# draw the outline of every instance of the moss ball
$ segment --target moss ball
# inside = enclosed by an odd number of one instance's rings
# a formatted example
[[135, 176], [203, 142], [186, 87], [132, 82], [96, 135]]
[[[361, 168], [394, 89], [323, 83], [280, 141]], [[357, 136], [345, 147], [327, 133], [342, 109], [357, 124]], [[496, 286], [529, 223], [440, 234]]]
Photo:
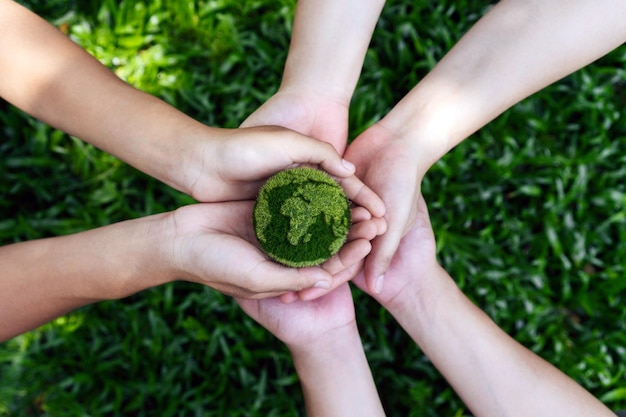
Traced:
[[349, 201], [340, 185], [324, 172], [316, 169], [301, 167], [282, 171], [269, 178], [259, 192], [253, 211], [253, 223], [256, 236], [262, 248], [270, 258], [282, 264], [292, 267], [303, 267], [319, 265], [338, 252], [345, 242], [349, 231], [351, 220]]

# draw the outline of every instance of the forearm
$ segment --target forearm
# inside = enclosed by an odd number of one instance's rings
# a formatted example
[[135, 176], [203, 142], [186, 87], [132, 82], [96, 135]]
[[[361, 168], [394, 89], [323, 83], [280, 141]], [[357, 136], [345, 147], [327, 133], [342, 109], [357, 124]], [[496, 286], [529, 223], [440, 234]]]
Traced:
[[423, 80], [381, 121], [382, 125], [397, 135], [418, 142], [419, 152], [427, 154], [431, 164], [467, 137], [522, 99], [595, 60], [622, 44], [626, 39], [626, 4], [621, 0], [604, 0], [592, 2], [584, 0], [535, 0], [529, 1], [503, 0], [493, 7], [459, 42]]
[[161, 214], [62, 237], [43, 239], [9, 245], [0, 248], [0, 341], [4, 340], [36, 327], [79, 307], [101, 300], [121, 298], [167, 281], [155, 264], [159, 261], [158, 240], [155, 234]]
[[450, 383], [476, 416], [484, 417], [525, 416], [552, 416], [557, 415], [580, 416], [609, 416], [614, 415], [586, 391], [557, 369], [512, 339], [497, 326], [461, 292], [445, 271], [440, 268], [434, 275], [427, 278], [433, 285], [429, 284], [428, 294], [415, 292], [413, 297], [403, 297], [407, 301], [390, 310]]
[[373, 31], [384, 4], [384, 0], [349, 0], [345, 1], [325, 0], [298, 0], [291, 43], [280, 90], [306, 91], [325, 96], [348, 106], [357, 83]]
[[310, 345], [300, 348], [290, 347], [303, 390], [308, 416], [341, 417], [351, 415], [367, 417], [383, 416], [384, 414], [356, 326], [350, 326], [339, 329], [331, 334], [327, 334], [322, 340], [317, 340], [314, 347]]
[[11, 0], [0, 0], [0, 96], [35, 117], [53, 126], [78, 137], [122, 159], [139, 169], [187, 193], [182, 180], [175, 175], [190, 156], [185, 152], [192, 152], [182, 142], [182, 138], [192, 138], [203, 126], [155, 97], [137, 90], [121, 80], [89, 54], [50, 24]]

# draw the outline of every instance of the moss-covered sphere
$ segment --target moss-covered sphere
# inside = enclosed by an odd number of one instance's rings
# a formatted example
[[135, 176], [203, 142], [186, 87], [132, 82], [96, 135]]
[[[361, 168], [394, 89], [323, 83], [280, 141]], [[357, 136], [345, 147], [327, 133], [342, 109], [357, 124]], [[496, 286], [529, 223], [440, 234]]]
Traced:
[[325, 173], [316, 169], [301, 167], [279, 172], [268, 179], [258, 194], [253, 213], [253, 223], [256, 236], [261, 246], [270, 258], [289, 267], [302, 267], [319, 265], [338, 252], [346, 240], [351, 223], [350, 204], [341, 186]]

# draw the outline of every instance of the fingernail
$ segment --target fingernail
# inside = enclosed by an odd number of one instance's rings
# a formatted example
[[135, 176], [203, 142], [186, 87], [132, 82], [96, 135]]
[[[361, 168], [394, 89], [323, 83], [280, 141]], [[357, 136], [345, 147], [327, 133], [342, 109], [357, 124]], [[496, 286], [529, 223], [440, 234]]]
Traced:
[[354, 164], [349, 161], [342, 159], [342, 162], [345, 168], [350, 171], [355, 171], [356, 168]]
[[323, 281], [319, 281], [315, 283], [314, 288], [318, 288], [329, 289], [331, 286], [329, 281], [325, 281], [325, 280]]
[[380, 275], [376, 280], [374, 290], [374, 292], [379, 295], [382, 290], [384, 279], [384, 275]]

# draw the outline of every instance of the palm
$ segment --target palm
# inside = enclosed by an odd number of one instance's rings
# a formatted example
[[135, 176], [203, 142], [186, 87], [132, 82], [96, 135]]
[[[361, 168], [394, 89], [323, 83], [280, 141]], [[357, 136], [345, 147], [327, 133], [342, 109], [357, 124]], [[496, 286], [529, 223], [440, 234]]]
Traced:
[[[388, 308], [398, 295], [407, 291], [410, 285], [414, 288], [422, 288], [421, 284], [426, 285], [433, 269], [438, 267], [436, 256], [436, 243], [424, 198], [420, 196], [418, 203], [416, 220], [415, 225], [402, 240], [386, 274], [385, 283], [380, 294], [373, 294], [366, 286], [363, 274], [359, 275], [354, 281], [356, 285], [371, 295], [384, 306]], [[415, 281], [420, 281], [416, 287]]]
[[348, 148], [346, 152], [346, 158], [352, 161], [357, 166], [357, 176], [367, 185], [382, 198], [386, 208], [385, 218], [388, 228], [387, 232], [373, 241], [373, 250], [366, 260], [365, 271], [368, 283], [372, 289], [376, 278], [380, 275], [385, 273], [386, 267], [392, 259], [401, 239], [410, 229], [415, 222], [421, 177], [415, 163], [405, 142], [391, 139], [389, 133], [378, 126], [374, 125], [358, 137]]
[[336, 102], [298, 94], [278, 92], [252, 114], [243, 122], [242, 127], [269, 125], [275, 125], [285, 127], [306, 135], [332, 144], [339, 154], [343, 154], [347, 144], [348, 120], [348, 108]]
[[182, 207], [170, 214], [167, 222], [173, 231], [167, 241], [165, 258], [175, 260], [170, 267], [178, 278], [207, 285], [219, 291], [230, 295], [253, 298], [270, 297], [293, 291], [312, 287], [314, 283], [321, 279], [330, 280], [330, 274], [317, 267], [297, 269], [284, 267], [269, 260], [256, 245], [251, 219], [253, 204], [252, 200], [238, 202], [197, 204]]
[[287, 345], [305, 345], [315, 341], [321, 336], [329, 332], [353, 323], [355, 319], [354, 308], [350, 291], [349, 285], [345, 283], [335, 290], [319, 298], [309, 301], [296, 301], [287, 305], [276, 298], [269, 298], [261, 300], [237, 299], [237, 301], [244, 311]]

